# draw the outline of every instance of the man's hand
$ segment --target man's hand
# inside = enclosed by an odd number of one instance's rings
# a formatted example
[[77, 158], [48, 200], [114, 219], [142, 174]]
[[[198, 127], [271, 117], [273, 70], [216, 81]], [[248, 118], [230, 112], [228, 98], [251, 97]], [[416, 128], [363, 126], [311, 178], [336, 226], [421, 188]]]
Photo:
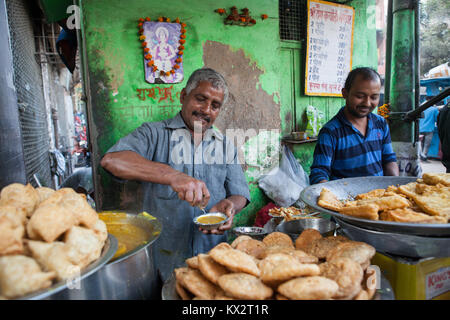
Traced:
[[190, 176], [177, 171], [171, 175], [170, 180], [170, 185], [173, 190], [178, 193], [179, 199], [189, 202], [191, 206], [195, 206], [206, 207], [208, 203], [210, 198], [210, 194], [204, 182], [196, 179]]
[[235, 206], [233, 202], [227, 199], [223, 199], [212, 207], [212, 208], [208, 211], [212, 213], [215, 212], [220, 212], [226, 214], [229, 218], [228, 222], [221, 226], [217, 229], [210, 230], [210, 231], [199, 228], [199, 230], [205, 234], [223, 234], [225, 231], [230, 229], [232, 225], [235, 212]]

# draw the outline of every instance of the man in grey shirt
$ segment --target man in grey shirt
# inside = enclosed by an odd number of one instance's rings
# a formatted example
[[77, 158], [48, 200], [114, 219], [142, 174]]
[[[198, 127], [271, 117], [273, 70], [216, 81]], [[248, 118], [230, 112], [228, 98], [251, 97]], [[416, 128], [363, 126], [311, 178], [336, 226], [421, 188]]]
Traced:
[[[250, 193], [233, 143], [212, 126], [228, 96], [228, 87], [223, 77], [214, 70], [205, 68], [196, 70], [189, 79], [186, 86], [181, 92], [180, 99], [183, 108], [174, 118], [158, 122], [144, 123], [132, 133], [118, 141], [102, 158], [101, 165], [113, 175], [122, 179], [143, 181], [144, 194], [144, 210], [157, 217], [163, 223], [163, 232], [153, 246], [154, 261], [163, 281], [169, 277], [175, 267], [182, 265], [186, 258], [208, 251], [217, 244], [227, 240], [225, 231], [231, 228], [234, 215], [244, 208], [250, 200]], [[222, 212], [231, 217], [228, 222], [221, 227], [211, 231], [196, 228], [192, 219], [202, 213], [200, 207], [205, 207], [206, 212]]]

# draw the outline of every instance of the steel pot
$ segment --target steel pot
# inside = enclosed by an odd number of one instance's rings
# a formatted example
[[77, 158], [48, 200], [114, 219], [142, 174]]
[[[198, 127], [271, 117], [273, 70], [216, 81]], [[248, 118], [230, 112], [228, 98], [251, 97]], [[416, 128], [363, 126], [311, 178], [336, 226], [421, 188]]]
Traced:
[[147, 231], [148, 239], [145, 244], [140, 245], [133, 250], [113, 261], [106, 264], [95, 273], [81, 281], [78, 289], [66, 289], [48, 297], [48, 299], [57, 300], [137, 300], [160, 299], [160, 287], [158, 284], [157, 272], [154, 266], [152, 252], [152, 245], [162, 231], [162, 224], [155, 218], [150, 218], [140, 214], [126, 214], [126, 222], [141, 227]]

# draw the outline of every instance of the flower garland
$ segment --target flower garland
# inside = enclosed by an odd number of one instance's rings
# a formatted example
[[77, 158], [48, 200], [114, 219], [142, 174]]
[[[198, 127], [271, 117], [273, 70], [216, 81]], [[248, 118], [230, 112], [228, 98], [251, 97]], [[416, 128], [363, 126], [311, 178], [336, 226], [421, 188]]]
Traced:
[[[170, 71], [166, 72], [162, 70], [159, 70], [159, 76], [169, 76], [174, 73], [180, 68], [179, 64], [183, 61], [182, 56], [183, 56], [185, 47], [184, 47], [186, 36], [186, 24], [181, 22], [177, 17], [173, 23], [177, 23], [181, 25], [181, 32], [178, 49], [177, 56], [175, 63]], [[145, 38], [144, 32], [143, 25], [145, 21], [152, 21], [149, 17], [144, 18], [140, 18], [138, 21], [139, 35], [139, 40], [142, 41], [141, 45], [143, 49], [145, 56], [146, 63], [148, 67], [152, 68], [153, 73], [156, 73], [158, 71], [158, 67], [154, 63], [153, 56], [149, 53], [151, 49], [147, 47], [146, 36]], [[171, 22], [170, 18], [164, 17], [159, 17], [157, 20], [160, 22]]]

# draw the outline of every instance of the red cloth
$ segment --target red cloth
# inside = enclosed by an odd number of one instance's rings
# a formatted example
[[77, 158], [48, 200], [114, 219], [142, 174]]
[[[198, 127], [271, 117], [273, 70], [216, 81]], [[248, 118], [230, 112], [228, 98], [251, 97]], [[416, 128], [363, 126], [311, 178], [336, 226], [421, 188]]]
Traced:
[[269, 213], [269, 210], [273, 208], [280, 208], [272, 202], [269, 202], [267, 205], [262, 208], [257, 212], [254, 226], [259, 227], [264, 227], [264, 226], [271, 218], [268, 213]]

